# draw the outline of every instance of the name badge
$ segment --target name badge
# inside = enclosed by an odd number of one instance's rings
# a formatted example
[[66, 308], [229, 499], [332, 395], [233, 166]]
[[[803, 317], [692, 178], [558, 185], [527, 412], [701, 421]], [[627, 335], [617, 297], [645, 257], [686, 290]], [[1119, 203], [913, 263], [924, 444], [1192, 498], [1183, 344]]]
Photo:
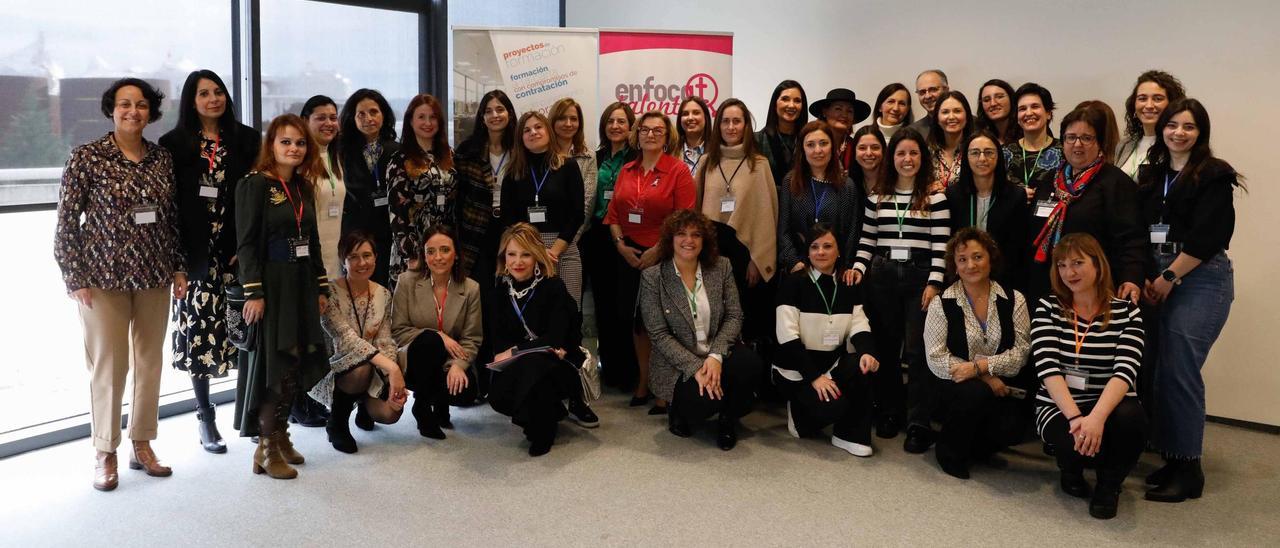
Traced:
[[1165, 224], [1154, 224], [1150, 226], [1150, 243], [1155, 244], [1164, 244], [1168, 242], [1169, 225]]
[[735, 211], [736, 203], [735, 198], [729, 195], [722, 197], [720, 207], [720, 212], [725, 213], [731, 213]]
[[436, 196], [436, 205], [442, 207], [446, 205], [447, 196], [441, 194]]
[[1036, 217], [1048, 217], [1056, 206], [1058, 202], [1055, 200], [1037, 200]]
[[384, 191], [377, 193], [373, 194], [373, 202], [375, 207], [385, 207], [389, 205], [389, 198], [386, 192]]
[[1081, 374], [1079, 374], [1068, 372], [1065, 376], [1068, 387], [1075, 390], [1084, 390], [1086, 387], [1086, 377]]
[[147, 205], [134, 208], [132, 212], [135, 224], [139, 225], [152, 224], [158, 222], [158, 207], [153, 205]]
[[416, 194], [414, 197], [414, 201], [417, 203], [425, 203], [427, 197], [423, 194]]
[[546, 218], [547, 208], [542, 206], [533, 206], [528, 208], [529, 223], [542, 223], [546, 222]]
[[642, 224], [643, 209], [633, 209], [628, 212], [628, 222], [632, 224]]
[[837, 326], [830, 322], [824, 329], [822, 335], [822, 344], [825, 346], [837, 346], [841, 343], [842, 335], [841, 329]]
[[309, 240], [306, 238], [289, 238], [289, 244], [291, 252], [291, 256], [290, 259], [294, 261], [309, 257]]
[[603, 191], [603, 198], [605, 201], [609, 201], [613, 199], [614, 194], [614, 190], [607, 190]]
[[340, 216], [340, 208], [339, 204], [335, 203], [330, 203], [328, 207], [328, 218], [336, 218]]
[[198, 192], [200, 197], [207, 198], [216, 199], [219, 193], [219, 189], [214, 186], [205, 185], [201, 185]]
[[890, 249], [890, 259], [897, 261], [905, 261], [910, 260], [910, 253], [908, 248], [902, 247], [894, 247]]
[[695, 335], [698, 343], [703, 344], [707, 343], [707, 334], [705, 330], [701, 327], [697, 327]]

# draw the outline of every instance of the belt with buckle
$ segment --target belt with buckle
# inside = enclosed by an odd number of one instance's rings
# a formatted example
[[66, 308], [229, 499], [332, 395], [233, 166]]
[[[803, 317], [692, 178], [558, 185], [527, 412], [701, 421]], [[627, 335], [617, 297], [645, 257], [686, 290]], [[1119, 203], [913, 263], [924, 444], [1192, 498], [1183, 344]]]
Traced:
[[1168, 243], [1151, 244], [1154, 252], [1158, 254], [1166, 254], [1175, 255], [1181, 253], [1183, 246], [1182, 242], [1166, 242]]

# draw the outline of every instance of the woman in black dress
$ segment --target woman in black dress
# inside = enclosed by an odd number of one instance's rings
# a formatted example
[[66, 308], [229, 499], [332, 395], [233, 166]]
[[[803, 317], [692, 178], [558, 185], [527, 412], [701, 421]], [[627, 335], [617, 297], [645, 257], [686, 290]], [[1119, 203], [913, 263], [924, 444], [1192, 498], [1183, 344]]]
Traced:
[[255, 171], [239, 183], [236, 193], [236, 221], [240, 275], [246, 299], [243, 310], [244, 322], [257, 330], [250, 350], [239, 354], [235, 426], [244, 438], [257, 435], [261, 439], [253, 457], [255, 474], [266, 472], [275, 479], [292, 479], [298, 474], [289, 464], [301, 464], [304, 460], [289, 441], [287, 415], [296, 392], [309, 390], [330, 371], [320, 317], [326, 308], [329, 289], [316, 227], [312, 180], [324, 169], [318, 163], [319, 147], [310, 139], [306, 123], [296, 115], [284, 114], [271, 121]]
[[261, 143], [258, 132], [236, 121], [233, 102], [223, 81], [211, 70], [196, 70], [188, 76], [182, 90], [178, 124], [158, 141], [173, 157], [182, 248], [188, 265], [188, 285], [185, 298], [172, 300], [173, 366], [190, 375], [196, 401], [199, 437], [205, 450], [214, 453], [226, 453], [226, 446], [216, 426], [214, 409], [209, 397], [209, 378], [222, 378], [235, 366], [236, 348], [228, 341], [225, 323], [226, 305], [222, 286], [235, 282], [236, 247], [234, 219], [234, 186], [249, 170], [256, 158]]
[[549, 452], [556, 438], [558, 421], [567, 415], [562, 400], [569, 400], [568, 414], [581, 425], [593, 428], [600, 421], [585, 402], [577, 369], [583, 366], [585, 356], [581, 349], [581, 322], [576, 303], [556, 274], [556, 267], [537, 229], [529, 223], [518, 222], [502, 234], [497, 274], [500, 278], [487, 302], [488, 332], [496, 352], [489, 401], [494, 410], [511, 417], [514, 424], [521, 426], [530, 444], [529, 456], [541, 456]]

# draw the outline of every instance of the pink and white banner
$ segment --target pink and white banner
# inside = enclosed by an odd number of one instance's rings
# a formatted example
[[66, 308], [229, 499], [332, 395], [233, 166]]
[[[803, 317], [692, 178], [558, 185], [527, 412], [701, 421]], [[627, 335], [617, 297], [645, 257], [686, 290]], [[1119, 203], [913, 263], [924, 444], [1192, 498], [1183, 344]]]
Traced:
[[723, 33], [704, 33], [620, 30], [600, 30], [599, 35], [599, 104], [602, 108], [615, 101], [627, 102], [638, 114], [652, 110], [658, 110], [674, 117], [682, 99], [691, 95], [701, 96], [711, 106], [713, 114], [719, 103], [731, 96], [733, 35]]

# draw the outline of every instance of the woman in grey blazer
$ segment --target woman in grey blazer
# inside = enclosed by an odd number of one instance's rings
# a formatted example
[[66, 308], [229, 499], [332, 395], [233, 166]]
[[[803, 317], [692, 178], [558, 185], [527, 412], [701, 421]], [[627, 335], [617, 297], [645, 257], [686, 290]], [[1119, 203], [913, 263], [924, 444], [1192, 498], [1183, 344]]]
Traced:
[[425, 243], [409, 270], [400, 275], [394, 293], [391, 331], [398, 347], [398, 360], [405, 370], [406, 384], [415, 393], [412, 411], [422, 436], [435, 439], [446, 439], [442, 428], [452, 429], [449, 406], [470, 404], [476, 397], [476, 374], [471, 365], [483, 339], [480, 292], [478, 283], [462, 275], [454, 231], [447, 226], [436, 225], [429, 228], [421, 235]]
[[660, 398], [669, 401], [669, 430], [679, 437], [690, 437], [692, 426], [718, 414], [717, 446], [726, 451], [736, 446], [736, 420], [749, 412], [754, 397], [753, 390], [762, 367], [759, 356], [738, 341], [743, 319], [730, 262], [717, 254], [715, 229], [706, 216], [691, 210], [678, 210], [666, 218], [658, 244], [658, 263], [642, 272], [640, 299], [642, 315], [652, 342], [650, 389]]

